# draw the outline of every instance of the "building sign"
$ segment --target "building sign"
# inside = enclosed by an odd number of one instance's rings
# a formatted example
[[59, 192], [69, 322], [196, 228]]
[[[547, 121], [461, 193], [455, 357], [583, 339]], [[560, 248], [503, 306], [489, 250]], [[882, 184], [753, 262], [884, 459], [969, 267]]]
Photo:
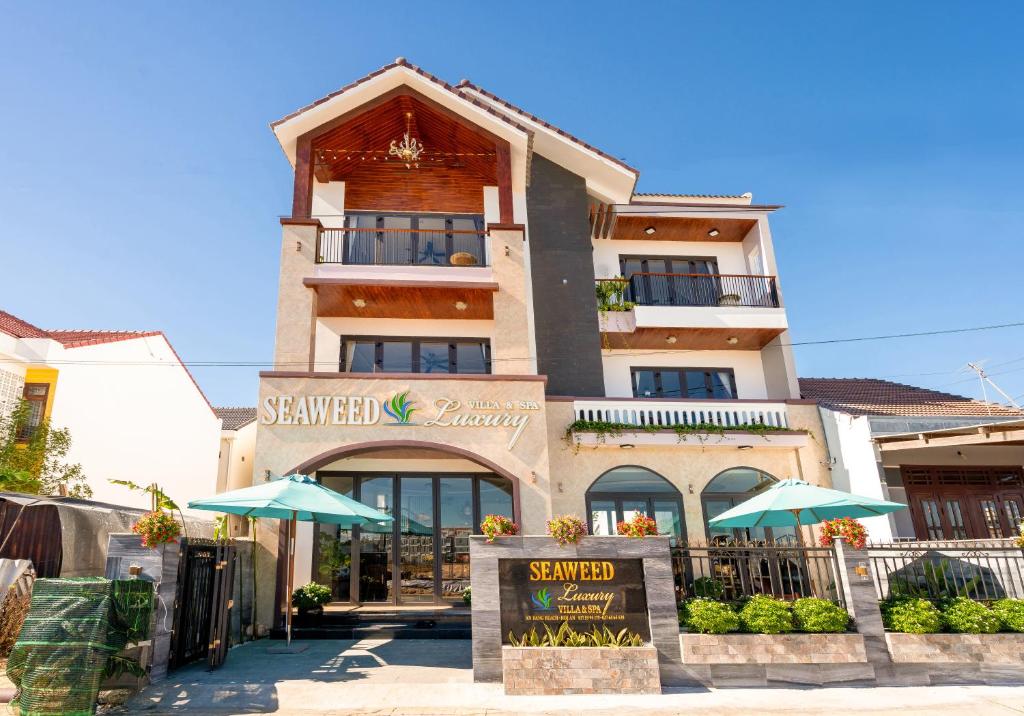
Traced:
[[540, 635], [544, 633], [543, 624], [556, 629], [564, 622], [577, 631], [589, 632], [606, 626], [616, 633], [624, 628], [650, 641], [650, 633], [642, 559], [591, 560], [581, 559], [498, 559], [498, 570], [502, 641], [507, 644], [510, 631], [518, 637], [535, 628]]
[[322, 426], [415, 426], [449, 428], [481, 428], [503, 430], [509, 434], [508, 450], [513, 448], [530, 421], [530, 411], [540, 410], [538, 401], [512, 400], [503, 401], [483, 399], [465, 400], [445, 397], [436, 399], [432, 404], [424, 405], [410, 398], [409, 390], [382, 399], [372, 396], [319, 395], [274, 395], [264, 398], [262, 405], [261, 423], [268, 425]]

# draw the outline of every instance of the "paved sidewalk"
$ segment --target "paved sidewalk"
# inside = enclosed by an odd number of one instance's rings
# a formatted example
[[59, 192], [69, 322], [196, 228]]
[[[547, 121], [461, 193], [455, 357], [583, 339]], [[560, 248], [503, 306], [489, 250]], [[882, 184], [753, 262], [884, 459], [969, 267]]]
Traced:
[[437, 640], [310, 641], [307, 652], [291, 655], [267, 654], [267, 646], [281, 642], [256, 642], [232, 650], [224, 667], [212, 673], [197, 665], [173, 673], [167, 681], [146, 690], [127, 705], [109, 714], [207, 714], [214, 715], [268, 713], [296, 716], [311, 714], [367, 714], [397, 716], [432, 716], [469, 714], [551, 716], [555, 715], [620, 716], [626, 712], [636, 714], [704, 714], [708, 716], [747, 714], [775, 714], [896, 713], [905, 716], [1024, 714], [1024, 687], [959, 686], [914, 688], [756, 689], [670, 689], [658, 696], [505, 697], [500, 684], [472, 684], [470, 642]]

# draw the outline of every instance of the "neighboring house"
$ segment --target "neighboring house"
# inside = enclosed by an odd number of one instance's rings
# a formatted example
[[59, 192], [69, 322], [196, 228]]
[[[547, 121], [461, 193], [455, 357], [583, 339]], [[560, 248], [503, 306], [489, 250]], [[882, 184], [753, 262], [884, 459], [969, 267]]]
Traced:
[[[778, 205], [754, 204], [751, 195], [636, 194], [638, 170], [467, 81], [455, 87], [400, 59], [271, 125], [294, 172], [293, 208], [282, 224], [274, 370], [261, 372], [254, 480], [300, 471], [398, 518], [386, 531], [363, 529], [360, 537], [330, 525], [299, 524], [296, 579], [329, 581], [337, 601], [406, 603], [458, 601], [469, 577], [468, 539], [488, 512], [513, 516], [528, 534], [542, 534], [552, 514], [583, 515], [594, 535], [614, 533], [617, 522], [641, 512], [654, 517], [663, 533], [696, 541], [742, 539], [794, 541], [794, 529], [708, 530], [706, 520], [780, 479], [794, 476], [829, 485], [820, 419], [815, 404], [800, 399], [769, 220]], [[607, 422], [631, 423], [629, 429], [601, 430]], [[624, 278], [611, 293], [605, 287], [617, 275]], [[605, 292], [605, 309], [599, 312], [596, 292]], [[630, 131], [644, 131], [640, 114]]]
[[[217, 493], [253, 486], [253, 469], [255, 449], [257, 411], [255, 407], [218, 407], [213, 410], [222, 421], [216, 489]], [[230, 533], [232, 537], [248, 536], [248, 520], [231, 516], [230, 521]]]
[[34, 425], [47, 417], [55, 427], [69, 429], [73, 443], [67, 461], [81, 464], [96, 501], [135, 507], [149, 507], [147, 497], [110, 483], [109, 479], [129, 480], [141, 484], [157, 483], [179, 504], [211, 494], [215, 486], [220, 420], [163, 333], [159, 331], [44, 330], [0, 310], [0, 410], [9, 410], [21, 396], [30, 401]]
[[800, 378], [802, 397], [818, 401], [832, 462], [832, 481], [835, 488], [909, 504], [909, 510], [866, 520], [872, 541], [887, 541], [893, 538], [941, 539], [1003, 537], [1014, 533], [1024, 510], [1024, 445], [997, 437], [1005, 434], [991, 425], [1020, 423], [1024, 412], [994, 403], [987, 403], [952, 394], [875, 379]]

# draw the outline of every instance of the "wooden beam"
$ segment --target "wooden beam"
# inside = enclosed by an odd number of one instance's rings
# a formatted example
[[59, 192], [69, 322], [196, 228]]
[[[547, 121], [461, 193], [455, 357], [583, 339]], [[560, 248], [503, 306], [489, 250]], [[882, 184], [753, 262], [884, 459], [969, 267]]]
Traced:
[[292, 216], [299, 218], [309, 218], [311, 214], [313, 183], [313, 172], [314, 164], [312, 154], [312, 141], [308, 138], [302, 136], [297, 143], [294, 182]]
[[499, 214], [499, 223], [506, 224], [514, 224], [513, 210], [511, 155], [510, 146], [508, 142], [500, 139], [495, 142], [496, 154], [496, 172], [498, 184]]

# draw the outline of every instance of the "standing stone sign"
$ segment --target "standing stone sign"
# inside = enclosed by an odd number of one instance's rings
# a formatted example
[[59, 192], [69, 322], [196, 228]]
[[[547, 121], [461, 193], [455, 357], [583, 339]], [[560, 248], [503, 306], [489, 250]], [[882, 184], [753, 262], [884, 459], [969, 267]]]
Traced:
[[519, 636], [534, 629], [542, 635], [545, 625], [555, 630], [564, 622], [577, 631], [587, 632], [607, 627], [616, 633], [623, 629], [641, 636], [646, 643], [651, 639], [642, 559], [548, 559], [498, 559], [498, 575], [502, 641], [508, 644], [510, 633]]

